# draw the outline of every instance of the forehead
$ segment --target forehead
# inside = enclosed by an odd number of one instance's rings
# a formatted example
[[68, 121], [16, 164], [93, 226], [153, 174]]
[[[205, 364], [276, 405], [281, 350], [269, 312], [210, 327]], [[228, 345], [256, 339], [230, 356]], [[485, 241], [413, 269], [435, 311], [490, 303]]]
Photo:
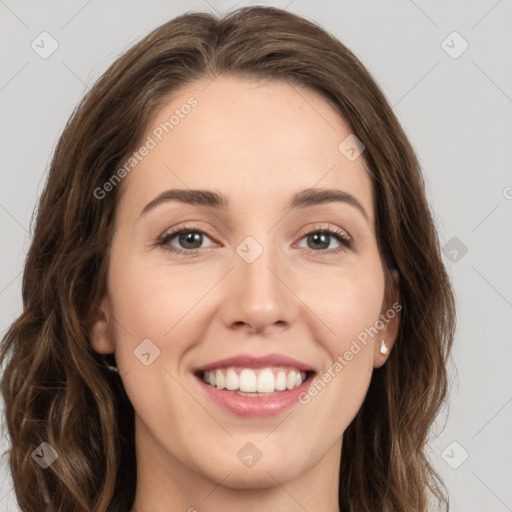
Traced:
[[151, 117], [141, 144], [151, 147], [138, 162], [126, 180], [126, 194], [131, 202], [147, 202], [167, 188], [185, 188], [217, 190], [230, 198], [230, 207], [236, 208], [252, 200], [267, 205], [274, 200], [281, 203], [295, 192], [311, 187], [334, 188], [346, 191], [358, 197], [373, 222], [371, 183], [362, 157], [351, 162], [340, 149], [340, 143], [352, 134], [350, 127], [339, 114], [322, 96], [299, 86], [277, 81], [260, 81], [218, 76], [215, 80], [195, 82], [174, 93]]

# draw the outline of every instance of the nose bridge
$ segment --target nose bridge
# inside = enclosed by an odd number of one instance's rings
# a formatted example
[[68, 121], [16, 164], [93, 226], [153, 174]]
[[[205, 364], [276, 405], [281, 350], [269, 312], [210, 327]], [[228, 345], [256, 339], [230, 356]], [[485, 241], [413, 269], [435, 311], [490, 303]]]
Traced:
[[248, 236], [237, 246], [236, 251], [238, 257], [235, 261], [235, 270], [237, 275], [240, 279], [242, 293], [241, 298], [248, 297], [254, 302], [253, 306], [261, 308], [266, 302], [268, 307], [271, 302], [275, 302], [282, 293], [282, 284], [275, 275], [276, 269], [281, 267], [279, 260], [279, 251], [271, 245], [272, 236], [265, 236], [264, 238], [260, 235], [258, 240], [252, 236]]
[[266, 237], [260, 242], [253, 237], [249, 236], [237, 246], [236, 250], [239, 260], [235, 262], [235, 268], [238, 274], [246, 284], [245, 289], [252, 294], [259, 292], [268, 298], [276, 292], [275, 288], [280, 284], [275, 275], [270, 269], [276, 268], [280, 266], [277, 260], [280, 252], [270, 245], [271, 237]]
[[236, 246], [229, 286], [225, 297], [224, 320], [227, 324], [242, 323], [250, 325], [254, 330], [260, 331], [276, 323], [288, 323], [292, 321], [297, 307], [293, 294], [285, 285], [287, 272], [283, 271], [285, 267], [280, 249], [271, 245], [272, 236], [259, 235], [259, 240], [252, 236], [248, 236]]

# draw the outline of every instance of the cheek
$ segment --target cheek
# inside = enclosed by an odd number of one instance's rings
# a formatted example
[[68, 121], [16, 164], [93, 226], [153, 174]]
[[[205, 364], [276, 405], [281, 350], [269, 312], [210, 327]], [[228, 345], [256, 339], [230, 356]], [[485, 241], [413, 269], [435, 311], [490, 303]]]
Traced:
[[[316, 302], [321, 304], [322, 320], [333, 330], [320, 340], [329, 357], [319, 376], [317, 390], [328, 403], [339, 404], [345, 414], [332, 413], [325, 416], [324, 421], [335, 424], [337, 428], [344, 430], [362, 404], [371, 379], [374, 361], [374, 345], [378, 340], [379, 333], [376, 327], [381, 311], [384, 292], [384, 277], [377, 264], [360, 271], [347, 273], [323, 289], [326, 293], [317, 295]], [[333, 410], [338, 410], [336, 405]]]
[[371, 341], [375, 332], [372, 328], [379, 319], [384, 295], [384, 275], [378, 271], [378, 265], [357, 271], [341, 272], [325, 281], [321, 291], [312, 287], [308, 293], [305, 289], [304, 294], [308, 299], [308, 303], [317, 311], [322, 322], [330, 328], [329, 334], [325, 339], [326, 347], [332, 358], [349, 350], [352, 340], [359, 340], [364, 347], [364, 341]]
[[[195, 328], [194, 316], [195, 312], [194, 306], [205, 292], [204, 275], [202, 280], [191, 270], [186, 272], [163, 266], [149, 266], [143, 260], [143, 255], [122, 258], [113, 253], [109, 279], [109, 291], [111, 298], [113, 321], [112, 335], [115, 342], [116, 362], [123, 380], [123, 384], [131, 402], [140, 417], [146, 419], [152, 424], [167, 424], [169, 411], [162, 404], [174, 403], [173, 407], [179, 407], [180, 401], [184, 404], [190, 403], [185, 394], [180, 395], [181, 389], [174, 380], [179, 374], [177, 366], [184, 354], [197, 337], [185, 331]], [[148, 399], [148, 390], [152, 391]]]
[[167, 267], [163, 265], [149, 266], [137, 258], [133, 257], [124, 261], [112, 268], [109, 283], [109, 287], [114, 308], [114, 313], [126, 332], [130, 333], [134, 339], [154, 338], [161, 344], [172, 337], [172, 333], [177, 329], [182, 329], [184, 325], [189, 323], [201, 298], [216, 281], [205, 271], [201, 272], [189, 268]]
[[383, 295], [383, 280], [377, 275], [363, 277], [353, 276], [340, 279], [336, 287], [332, 286], [330, 293], [323, 296], [324, 306], [322, 310], [325, 314], [322, 319], [334, 333], [328, 332], [322, 337], [318, 338], [327, 356], [324, 365], [305, 395], [300, 399], [309, 417], [316, 418], [317, 423], [323, 425], [323, 429], [334, 434], [344, 432], [359, 410], [365, 398], [372, 376], [374, 360], [374, 336], [378, 335], [373, 329], [379, 318]]

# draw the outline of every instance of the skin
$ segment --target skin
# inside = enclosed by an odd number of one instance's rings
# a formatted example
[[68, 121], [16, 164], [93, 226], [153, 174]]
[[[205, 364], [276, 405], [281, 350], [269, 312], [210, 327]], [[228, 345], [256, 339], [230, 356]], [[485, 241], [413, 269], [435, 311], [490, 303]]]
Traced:
[[[199, 103], [124, 179], [111, 250], [107, 292], [91, 324], [91, 342], [97, 353], [114, 353], [121, 378], [135, 410], [138, 482], [133, 512], [276, 510], [287, 512], [309, 510], [338, 511], [338, 482], [343, 433], [363, 403], [374, 368], [382, 366], [388, 356], [378, 352], [382, 338], [390, 351], [398, 329], [398, 316], [383, 328], [307, 405], [299, 404], [271, 418], [239, 418], [220, 408], [205, 395], [191, 369], [215, 360], [243, 353], [257, 355], [281, 353], [312, 365], [319, 375], [328, 371], [364, 329], [373, 325], [391, 305], [384, 302], [384, 271], [376, 241], [371, 182], [361, 157], [350, 162], [337, 148], [352, 130], [325, 100], [314, 92], [284, 83], [219, 77], [211, 83], [200, 81], [184, 88], [155, 113], [144, 139], [193, 95]], [[172, 201], [164, 202], [142, 215], [142, 208], [167, 189], [208, 189], [228, 196], [230, 206], [224, 211]], [[338, 189], [352, 194], [367, 211], [368, 221], [354, 205], [335, 202], [290, 211], [286, 206], [293, 193], [312, 187]], [[214, 235], [203, 235], [198, 257], [171, 253], [155, 243], [162, 234], [187, 223]], [[327, 227], [338, 228], [353, 240], [353, 245], [336, 254], [325, 254], [341, 245], [332, 235], [323, 247], [306, 235]], [[148, 337], [162, 351], [148, 367], [135, 358], [134, 349]], [[235, 249], [249, 235], [263, 247], [263, 253], [251, 264], [240, 257]], [[263, 456], [252, 468], [247, 468], [236, 455], [247, 442], [253, 443]], [[167, 245], [190, 251], [176, 236]]]

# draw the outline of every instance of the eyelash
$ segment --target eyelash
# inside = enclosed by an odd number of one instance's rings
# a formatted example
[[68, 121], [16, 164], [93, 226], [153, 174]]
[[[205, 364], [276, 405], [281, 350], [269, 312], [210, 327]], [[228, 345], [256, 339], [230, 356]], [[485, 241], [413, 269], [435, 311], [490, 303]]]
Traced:
[[[187, 233], [191, 232], [198, 233], [205, 235], [212, 239], [215, 238], [206, 231], [205, 231], [194, 226], [185, 226], [164, 234], [157, 240], [156, 245], [169, 252], [176, 254], [182, 254], [191, 257], [198, 255], [201, 249], [192, 249], [188, 250], [172, 247], [167, 243], [181, 233]], [[352, 247], [352, 239], [348, 238], [344, 232], [336, 228], [323, 228], [310, 231], [304, 234], [300, 240], [312, 234], [326, 234], [334, 237], [340, 242], [340, 246], [338, 248], [326, 250], [312, 251], [322, 256], [336, 255], [343, 251]]]

